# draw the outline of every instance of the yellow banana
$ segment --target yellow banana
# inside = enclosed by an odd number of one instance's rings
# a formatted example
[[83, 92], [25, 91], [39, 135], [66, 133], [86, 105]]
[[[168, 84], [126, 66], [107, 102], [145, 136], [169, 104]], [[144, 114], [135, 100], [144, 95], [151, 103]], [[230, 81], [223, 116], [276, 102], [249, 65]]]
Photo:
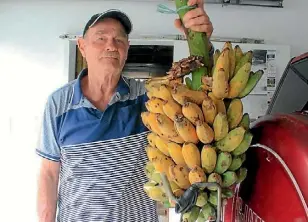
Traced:
[[159, 113], [164, 114], [163, 109], [162, 109], [164, 101], [161, 99], [154, 96], [155, 97], [153, 97], [146, 102], [145, 105], [148, 111], [154, 113]]
[[151, 89], [147, 92], [151, 92], [153, 96], [154, 96], [163, 100], [167, 100], [172, 98], [171, 93], [171, 88], [168, 86], [164, 84], [157, 84], [150, 88]]
[[179, 135], [185, 142], [189, 142], [197, 144], [199, 141], [198, 137], [196, 133], [196, 130], [193, 124], [185, 117], [181, 115], [178, 115], [175, 120], [174, 122], [174, 126], [176, 130]]
[[227, 115], [223, 113], [218, 113], [215, 118], [213, 126], [215, 138], [215, 142], [216, 141], [223, 139], [227, 135], [229, 131], [229, 127], [228, 122]]
[[213, 62], [214, 68], [216, 66], [217, 62], [218, 59], [221, 53], [219, 49], [216, 49], [214, 55], [213, 56], [213, 60], [214, 64]]
[[215, 146], [220, 150], [224, 152], [231, 152], [237, 148], [239, 146], [243, 139], [246, 131], [243, 127], [240, 126], [230, 131], [227, 136], [220, 140], [215, 143]]
[[204, 121], [204, 118], [203, 113], [200, 107], [196, 104], [192, 102], [185, 102], [183, 106], [182, 107], [182, 112], [184, 116], [185, 117], [192, 123], [195, 125], [196, 125], [196, 122], [200, 120], [203, 121]]
[[202, 103], [202, 109], [204, 116], [205, 121], [210, 125], [212, 125], [214, 121], [215, 117], [217, 114], [217, 108], [215, 102], [209, 97], [208, 97], [204, 99]]
[[239, 61], [240, 61], [243, 56], [243, 53], [239, 45], [237, 45], [234, 47], [235, 55], [235, 64], [237, 65]]
[[176, 164], [185, 165], [186, 165], [185, 161], [182, 154], [182, 146], [179, 145], [179, 144], [172, 142], [168, 142], [167, 147], [168, 145], [168, 151], [171, 157]]
[[214, 139], [214, 132], [212, 128], [205, 122], [199, 121], [197, 121], [196, 126], [196, 132], [199, 139], [202, 143], [207, 144], [211, 143]]
[[185, 189], [185, 190], [189, 188], [191, 184], [190, 185], [189, 178], [189, 169], [186, 167], [188, 166], [178, 165], [173, 165], [169, 167], [170, 180], [175, 182], [181, 189]]
[[249, 72], [250, 74], [252, 64], [249, 62], [248, 62], [243, 65], [231, 80], [229, 83], [229, 87], [228, 98], [234, 98], [238, 96], [241, 91], [245, 88], [249, 78]]
[[235, 52], [233, 48], [232, 43], [229, 41], [227, 41], [224, 46], [223, 49], [228, 48], [230, 50], [229, 53], [229, 79], [230, 79], [234, 76], [235, 66], [236, 61], [235, 60]]
[[156, 136], [155, 139], [155, 145], [161, 152], [167, 156], [170, 156], [168, 149], [168, 141], [162, 138], [163, 137]]
[[228, 79], [226, 79], [225, 71], [222, 67], [221, 69], [215, 71], [213, 74], [213, 75], [212, 91], [214, 95], [217, 99], [222, 99], [227, 97], [228, 95], [229, 86], [228, 85]]
[[162, 188], [158, 186], [155, 186], [148, 189], [147, 196], [148, 194], [149, 198], [155, 201], [162, 202], [167, 201], [168, 199], [167, 195], [164, 193]]
[[178, 135], [174, 127], [174, 125], [173, 121], [164, 114], [154, 114], [156, 115], [156, 119], [158, 124], [157, 124], [159, 129], [163, 135], [163, 137], [168, 138], [168, 139], [173, 137], [177, 137]]
[[175, 116], [181, 114], [182, 114], [182, 109], [181, 105], [178, 104], [174, 99], [170, 99], [170, 100], [165, 101], [162, 107], [163, 109], [163, 111], [170, 119], [174, 121], [175, 120]]
[[212, 92], [209, 92], [208, 95], [213, 101], [214, 102], [216, 107], [217, 113], [221, 112], [222, 113], [226, 113], [226, 108], [224, 103], [223, 100], [219, 99], [216, 98]]
[[202, 91], [197, 91], [191, 90], [186, 86], [182, 84], [181, 84], [174, 86], [172, 90], [171, 91], [172, 96], [175, 101], [182, 105], [184, 105], [185, 102], [193, 102], [199, 105], [203, 103], [202, 102], [206, 97], [206, 93]]
[[206, 182], [206, 178], [207, 180], [205, 173], [201, 167], [197, 166], [196, 166], [190, 170], [189, 174], [189, 178], [190, 184], [192, 184], [200, 182]]
[[214, 148], [210, 145], [204, 145], [201, 152], [201, 163], [202, 167], [207, 174], [208, 172], [208, 174], [213, 172], [215, 168], [217, 159], [217, 154]]
[[165, 156], [163, 157], [159, 157], [155, 159], [152, 160], [154, 166], [156, 171], [158, 171], [160, 173], [165, 173], [168, 179], [170, 180], [169, 167], [175, 165], [175, 164], [170, 157]]
[[159, 128], [158, 122], [156, 118], [156, 115], [157, 114], [146, 111], [141, 113], [141, 118], [144, 125], [151, 131], [160, 136], [164, 136], [163, 135]]
[[155, 170], [155, 168], [152, 162], [151, 161], [147, 161], [145, 167], [144, 166], [144, 171], [148, 179], [150, 180]]
[[155, 133], [151, 132], [147, 135], [147, 139], [150, 146], [155, 147], [155, 139], [157, 136]]
[[217, 61], [217, 63], [215, 67], [214, 73], [221, 69], [221, 68], [224, 69], [225, 73], [226, 79], [229, 79], [230, 67], [229, 69], [230, 64], [229, 57], [230, 49], [228, 48], [226, 48], [222, 50], [222, 52], [219, 57]]
[[233, 99], [230, 104], [227, 110], [227, 116], [229, 125], [229, 129], [231, 129], [231, 130], [238, 126], [242, 119], [243, 115], [243, 105], [241, 100], [239, 99]]
[[182, 154], [186, 164], [190, 169], [194, 168], [196, 166], [201, 166], [201, 163], [200, 152], [197, 146], [193, 143], [184, 143], [182, 147]]
[[150, 161], [154, 161], [152, 160], [162, 158], [166, 157], [161, 151], [156, 148], [149, 145], [145, 148], [147, 155], [147, 156]]
[[154, 97], [154, 93], [150, 91], [149, 91], [147, 92], [146, 93], [148, 98], [150, 99]]

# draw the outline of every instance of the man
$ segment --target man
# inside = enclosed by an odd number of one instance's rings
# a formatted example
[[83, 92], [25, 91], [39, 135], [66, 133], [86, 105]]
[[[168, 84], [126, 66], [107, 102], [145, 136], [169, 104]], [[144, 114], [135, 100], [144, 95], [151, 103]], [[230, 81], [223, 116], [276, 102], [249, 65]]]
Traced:
[[[120, 75], [126, 60], [129, 46], [128, 36], [132, 29], [131, 20], [123, 13], [116, 10], [111, 10], [106, 12], [93, 16], [85, 26], [83, 37], [78, 39], [78, 45], [82, 54], [87, 60], [88, 68], [82, 71], [76, 80], [69, 83], [52, 93], [49, 97], [45, 108], [43, 126], [40, 145], [36, 151], [42, 158], [38, 190], [38, 213], [40, 222], [54, 222], [58, 211], [57, 221], [66, 222], [122, 221], [129, 222], [158, 221], [154, 202], [147, 197], [143, 190], [143, 184], [147, 181], [143, 169], [147, 159], [144, 149], [147, 143], [146, 136], [148, 132], [141, 120], [140, 114], [145, 108], [144, 104], [147, 99], [144, 87], [141, 83], [134, 80], [128, 80]], [[191, 0], [190, 4], [199, 4], [197, 8], [186, 14], [184, 21], [184, 25], [197, 31], [207, 32], [210, 37], [213, 29], [208, 17], [203, 9], [203, 3], [198, 0]], [[175, 26], [181, 29], [181, 21], [175, 20]]]

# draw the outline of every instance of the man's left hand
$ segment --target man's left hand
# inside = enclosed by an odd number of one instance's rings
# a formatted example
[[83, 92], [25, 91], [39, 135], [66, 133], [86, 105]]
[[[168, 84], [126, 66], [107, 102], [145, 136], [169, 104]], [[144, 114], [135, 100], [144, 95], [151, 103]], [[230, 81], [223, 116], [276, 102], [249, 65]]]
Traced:
[[184, 15], [183, 20], [183, 24], [180, 19], [176, 19], [175, 22], [175, 27], [179, 29], [180, 31], [184, 31], [183, 26], [188, 29], [188, 28], [194, 31], [199, 32], [204, 32], [208, 35], [207, 36], [209, 40], [213, 32], [213, 27], [209, 17], [205, 11], [204, 8], [204, 4], [203, 0], [189, 0], [187, 4], [190, 6], [195, 5], [197, 5], [197, 7], [189, 11]]

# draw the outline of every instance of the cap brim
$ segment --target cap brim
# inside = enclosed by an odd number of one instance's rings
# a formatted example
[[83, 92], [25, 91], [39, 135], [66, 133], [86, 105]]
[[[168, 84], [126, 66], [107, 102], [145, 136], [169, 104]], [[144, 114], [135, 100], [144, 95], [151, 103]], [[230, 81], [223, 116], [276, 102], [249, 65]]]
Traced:
[[130, 33], [132, 30], [132, 24], [129, 18], [125, 13], [118, 10], [109, 10], [105, 12], [100, 14], [95, 20], [89, 27], [91, 27], [94, 25], [98, 22], [106, 18], [112, 18], [117, 20], [120, 21], [123, 26], [124, 27], [127, 34], [131, 34]]

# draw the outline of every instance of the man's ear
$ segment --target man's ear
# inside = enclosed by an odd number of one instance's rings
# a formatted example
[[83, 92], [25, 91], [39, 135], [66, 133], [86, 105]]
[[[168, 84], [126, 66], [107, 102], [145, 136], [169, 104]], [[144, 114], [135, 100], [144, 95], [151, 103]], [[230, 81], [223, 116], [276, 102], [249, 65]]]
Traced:
[[84, 38], [81, 37], [77, 39], [77, 44], [80, 51], [83, 57], [85, 57], [85, 51], [84, 46], [85, 48], [85, 42]]

